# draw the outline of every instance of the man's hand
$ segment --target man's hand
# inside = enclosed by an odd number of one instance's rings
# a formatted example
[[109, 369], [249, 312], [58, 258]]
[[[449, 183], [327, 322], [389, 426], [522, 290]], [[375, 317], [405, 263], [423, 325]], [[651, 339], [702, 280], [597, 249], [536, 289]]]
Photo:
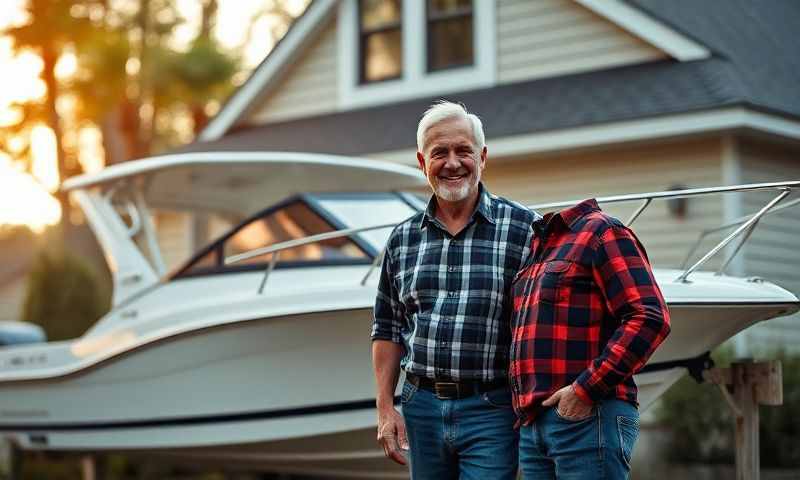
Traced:
[[397, 410], [393, 406], [382, 410], [378, 410], [378, 420], [377, 441], [382, 447], [386, 456], [401, 465], [406, 465], [406, 459], [403, 452], [409, 449], [404, 420]]
[[556, 405], [558, 415], [571, 420], [580, 420], [586, 418], [591, 414], [593, 405], [585, 403], [575, 392], [571, 385], [569, 385], [557, 391], [544, 401], [542, 405], [547, 407]]

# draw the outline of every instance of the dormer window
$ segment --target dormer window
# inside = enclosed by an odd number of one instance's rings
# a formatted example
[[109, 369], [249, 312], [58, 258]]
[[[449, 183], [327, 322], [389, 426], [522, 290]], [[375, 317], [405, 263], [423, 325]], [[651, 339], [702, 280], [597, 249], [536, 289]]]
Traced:
[[491, 86], [495, 83], [496, 35], [496, 2], [490, 0], [339, 0], [338, 65], [339, 108], [345, 109], [384, 104], [388, 102], [457, 92]]
[[359, 0], [360, 68], [360, 84], [368, 83], [394, 79], [401, 77], [403, 60], [402, 49], [402, 0]]
[[427, 64], [429, 72], [464, 66], [472, 65], [474, 61], [473, 16], [473, 0], [427, 0]]

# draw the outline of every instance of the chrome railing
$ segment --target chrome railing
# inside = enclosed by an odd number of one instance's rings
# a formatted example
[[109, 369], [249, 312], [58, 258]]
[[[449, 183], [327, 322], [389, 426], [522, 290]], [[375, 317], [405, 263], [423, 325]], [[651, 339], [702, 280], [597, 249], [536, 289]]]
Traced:
[[[729, 186], [701, 188], [598, 197], [596, 201], [602, 204], [642, 201], [642, 203], [628, 220], [626, 225], [630, 225], [641, 216], [653, 200], [674, 199], [717, 194], [762, 191], [775, 191], [780, 192], [756, 213], [737, 219], [715, 228], [704, 230], [681, 266], [683, 272], [675, 280], [679, 282], [688, 282], [688, 277], [738, 237], [742, 237], [740, 242], [726, 259], [717, 274], [721, 274], [739, 252], [763, 217], [791, 207], [800, 203], [800, 199], [795, 199], [779, 207], [775, 207], [790, 194], [794, 188], [800, 188], [800, 181], [787, 181]], [[274, 268], [280, 251], [331, 239], [352, 236], [359, 233], [393, 227], [398, 223], [386, 223], [372, 226], [338, 230], [278, 243], [225, 258], [225, 263], [229, 264], [268, 254], [274, 254], [270, 260], [259, 288], [259, 293], [263, 292], [267, 279]], [[739, 227], [718, 243], [701, 258], [686, 269], [686, 265], [707, 236], [734, 227]], [[581, 199], [531, 205], [527, 208], [534, 210], [547, 210], [567, 207], [580, 203]], [[380, 262], [383, 255], [383, 250], [377, 256], [360, 283], [364, 285], [371, 274]]]

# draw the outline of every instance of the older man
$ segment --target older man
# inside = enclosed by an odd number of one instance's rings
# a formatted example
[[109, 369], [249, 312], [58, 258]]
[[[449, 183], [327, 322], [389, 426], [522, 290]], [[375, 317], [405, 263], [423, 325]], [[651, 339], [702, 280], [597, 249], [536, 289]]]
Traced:
[[[490, 194], [479, 180], [488, 158], [481, 121], [458, 104], [442, 102], [433, 105], [422, 117], [417, 130], [418, 161], [433, 190], [427, 209], [396, 227], [388, 239], [376, 301], [372, 351], [377, 387], [378, 439], [388, 457], [404, 465], [408, 449], [413, 479], [516, 479], [518, 434], [513, 429], [515, 421], [507, 379], [510, 340], [510, 286], [528, 251], [535, 214], [521, 206]], [[402, 391], [402, 418], [394, 406], [394, 392], [401, 368], [407, 376]]]

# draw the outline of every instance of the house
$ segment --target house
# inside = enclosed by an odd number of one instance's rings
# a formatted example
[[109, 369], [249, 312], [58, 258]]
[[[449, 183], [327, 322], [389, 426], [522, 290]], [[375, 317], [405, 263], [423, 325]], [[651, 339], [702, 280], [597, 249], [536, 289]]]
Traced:
[[[223, 106], [195, 142], [178, 151], [282, 150], [357, 155], [415, 165], [415, 128], [421, 113], [438, 98], [460, 101], [484, 120], [490, 156], [484, 179], [492, 191], [527, 204], [614, 194], [800, 179], [800, 56], [793, 47], [800, 18], [800, 4], [791, 0], [770, 2], [769, 9], [748, 0], [717, 2], [638, 0], [516, 0], [404, 1], [314, 0], [265, 60]], [[654, 203], [634, 225], [657, 266], [677, 268], [703, 228], [727, 222], [758, 210], [778, 192], [696, 197], [682, 203]], [[800, 239], [800, 207], [765, 218], [727, 270], [730, 274], [762, 276], [800, 294], [800, 257], [795, 253]], [[739, 347], [800, 343], [800, 318], [770, 321], [745, 333]], [[639, 205], [609, 206], [609, 212], [626, 219]], [[709, 248], [720, 235], [703, 243]], [[719, 257], [706, 266], [719, 267]]]

